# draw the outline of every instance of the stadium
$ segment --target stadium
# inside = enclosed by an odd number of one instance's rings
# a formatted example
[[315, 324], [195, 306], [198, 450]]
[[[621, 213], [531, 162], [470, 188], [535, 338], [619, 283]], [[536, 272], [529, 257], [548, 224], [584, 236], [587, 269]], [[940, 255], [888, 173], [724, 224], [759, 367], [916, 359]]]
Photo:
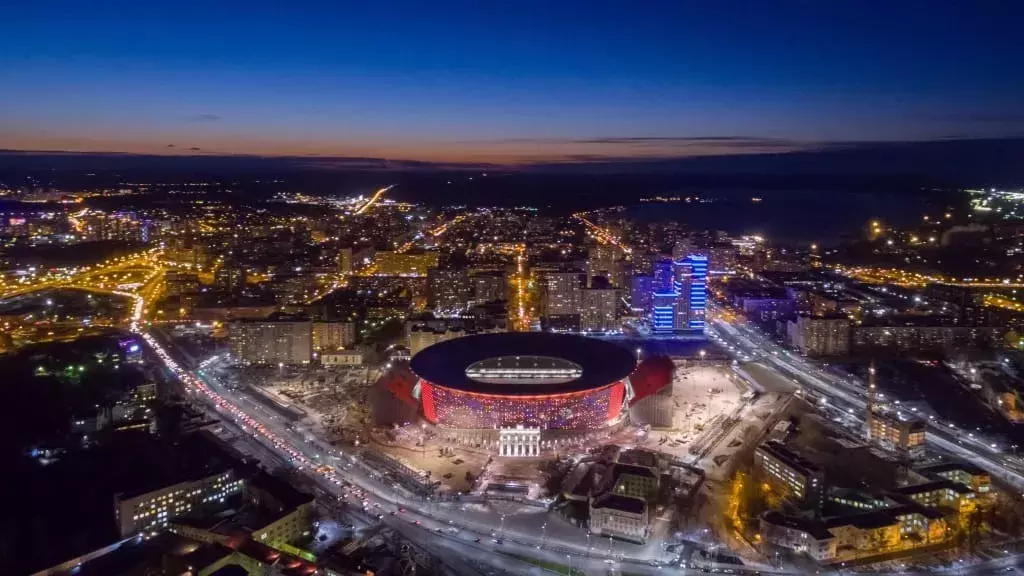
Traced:
[[628, 378], [636, 364], [633, 353], [612, 343], [574, 335], [543, 333], [494, 333], [463, 337], [435, 344], [423, 350], [412, 359], [410, 367], [418, 379], [416, 386], [423, 416], [430, 422], [441, 427], [465, 429], [494, 429], [520, 426], [545, 430], [586, 430], [604, 427], [619, 418], [624, 404], [633, 396]]

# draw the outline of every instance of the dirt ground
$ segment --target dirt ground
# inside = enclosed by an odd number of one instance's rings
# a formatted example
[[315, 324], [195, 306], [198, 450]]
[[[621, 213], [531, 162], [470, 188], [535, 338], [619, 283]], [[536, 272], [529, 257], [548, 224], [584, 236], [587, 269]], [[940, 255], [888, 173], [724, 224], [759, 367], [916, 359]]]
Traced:
[[[426, 447], [419, 447], [377, 446], [378, 449], [416, 469], [431, 472], [431, 477], [442, 482], [447, 489], [466, 492], [471, 488], [471, 482], [467, 481], [465, 476], [467, 472], [471, 473], [475, 479], [479, 475], [487, 460], [487, 455], [454, 448], [453, 456], [442, 456], [440, 450], [442, 446], [429, 443]], [[448, 474], [452, 475], [446, 478]]]

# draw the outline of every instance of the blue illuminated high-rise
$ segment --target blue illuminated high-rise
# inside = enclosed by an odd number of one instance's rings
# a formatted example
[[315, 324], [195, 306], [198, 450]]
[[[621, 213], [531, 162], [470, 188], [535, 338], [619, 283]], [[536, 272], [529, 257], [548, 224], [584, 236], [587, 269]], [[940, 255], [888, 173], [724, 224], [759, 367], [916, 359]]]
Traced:
[[691, 254], [672, 263], [671, 282], [669, 286], [653, 286], [651, 320], [653, 332], [661, 334], [700, 331], [705, 329], [708, 259], [706, 255]]
[[683, 283], [680, 292], [687, 300], [687, 328], [691, 330], [703, 330], [705, 326], [707, 290], [708, 257], [704, 255], [691, 254], [682, 260], [681, 273], [677, 277]]

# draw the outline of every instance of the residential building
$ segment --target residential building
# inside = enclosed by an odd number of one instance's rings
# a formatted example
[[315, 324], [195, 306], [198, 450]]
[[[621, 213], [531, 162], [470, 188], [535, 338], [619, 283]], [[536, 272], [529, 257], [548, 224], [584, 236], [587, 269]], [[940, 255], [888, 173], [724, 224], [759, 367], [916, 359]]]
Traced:
[[991, 475], [986, 471], [974, 465], [963, 462], [951, 462], [931, 466], [918, 470], [920, 474], [946, 479], [964, 485], [980, 495], [992, 495]]
[[181, 296], [179, 295], [198, 292], [200, 288], [200, 282], [197, 274], [175, 270], [169, 270], [164, 274], [165, 282], [165, 294], [168, 296]]
[[847, 317], [860, 313], [860, 304], [857, 300], [847, 297], [830, 293], [814, 291], [809, 294], [811, 311], [814, 316], [819, 317], [842, 316]]
[[931, 351], [942, 351], [956, 349], [969, 349], [995, 347], [999, 345], [1006, 330], [1000, 327], [977, 327], [946, 325], [922, 325], [919, 319], [908, 319], [890, 318], [882, 325], [863, 325], [853, 327], [851, 331], [851, 342], [854, 350], [866, 350], [874, 348], [884, 348], [896, 353]]
[[924, 447], [927, 425], [923, 420], [907, 416], [901, 413], [883, 412], [874, 411], [867, 420], [868, 428], [868, 439], [890, 449], [897, 450], [912, 454], [920, 452]]
[[579, 315], [582, 302], [582, 274], [578, 272], [568, 272], [548, 271], [539, 276], [541, 315], [547, 317]]
[[893, 549], [899, 547], [902, 539], [901, 528], [901, 522], [892, 514], [887, 511], [870, 511], [848, 516], [843, 516], [825, 519], [824, 524], [825, 528], [835, 536], [835, 543], [837, 551], [848, 549], [879, 552]]
[[895, 493], [907, 497], [922, 506], [930, 508], [944, 507], [953, 509], [962, 515], [974, 510], [978, 505], [976, 493], [968, 487], [960, 483], [949, 480], [943, 479], [923, 484], [903, 487], [896, 489]]
[[280, 364], [289, 365], [308, 364], [312, 357], [312, 323], [304, 319], [295, 319], [276, 315], [266, 320], [242, 320], [231, 323], [229, 330], [229, 340], [231, 352], [238, 360], [253, 364]]
[[444, 316], [456, 316], [470, 306], [473, 294], [473, 288], [467, 271], [434, 268], [430, 268], [428, 272], [428, 298], [427, 305], [435, 311], [435, 315]]
[[823, 471], [779, 442], [769, 441], [761, 445], [755, 451], [754, 460], [756, 468], [762, 471], [769, 485], [784, 496], [801, 505], [814, 509], [820, 509], [825, 488]]
[[[616, 320], [618, 307], [618, 290], [609, 287], [604, 288], [588, 288], [582, 290], [582, 304], [580, 312], [580, 330], [587, 332], [609, 332], [620, 328]], [[593, 279], [595, 284], [599, 284], [598, 280], [604, 280], [599, 277]]]
[[426, 276], [429, 269], [438, 267], [438, 252], [406, 252], [402, 253], [391, 251], [380, 251], [376, 253], [375, 260], [378, 269], [376, 274], [387, 276]]
[[351, 274], [354, 269], [354, 259], [353, 248], [349, 247], [339, 248], [337, 259], [338, 269], [339, 274]]
[[591, 287], [594, 277], [614, 278], [616, 270], [616, 261], [621, 250], [615, 246], [610, 244], [595, 244], [588, 249], [587, 270], [587, 285]]
[[228, 468], [171, 484], [146, 487], [136, 492], [117, 493], [114, 498], [115, 512], [119, 533], [123, 538], [142, 532], [154, 532], [167, 527], [168, 523], [181, 516], [218, 506], [233, 496], [241, 493], [244, 487], [244, 480], [236, 476], [234, 470]]
[[312, 346], [314, 351], [319, 352], [330, 350], [337, 350], [349, 348], [356, 343], [356, 326], [354, 322], [312, 322]]
[[801, 315], [787, 323], [787, 330], [788, 338], [792, 345], [806, 356], [824, 356], [845, 355], [849, 353], [849, 348], [850, 321], [844, 317], [835, 317], [821, 318]]
[[826, 563], [837, 557], [836, 537], [818, 520], [786, 515], [776, 511], [769, 511], [760, 517], [760, 533], [762, 545], [770, 545], [789, 549], [797, 553], [806, 555], [820, 563]]
[[415, 356], [420, 351], [432, 345], [443, 341], [461, 337], [466, 335], [465, 329], [456, 329], [442, 328], [438, 329], [428, 326], [417, 326], [410, 327], [408, 338], [409, 343], [408, 346], [411, 356]]
[[313, 519], [315, 515], [315, 500], [312, 495], [299, 491], [283, 480], [265, 473], [259, 473], [250, 478], [245, 487], [245, 500], [247, 504], [254, 506], [269, 514], [269, 522], [257, 527], [252, 531], [251, 536], [254, 540], [276, 548], [281, 548], [307, 538], [312, 530]]
[[247, 277], [246, 269], [238, 263], [231, 261], [226, 261], [214, 271], [214, 285], [217, 290], [234, 294], [241, 293], [245, 288]]
[[473, 300], [477, 304], [481, 304], [491, 302], [508, 300], [508, 282], [507, 275], [502, 271], [480, 271], [471, 275], [472, 293]]

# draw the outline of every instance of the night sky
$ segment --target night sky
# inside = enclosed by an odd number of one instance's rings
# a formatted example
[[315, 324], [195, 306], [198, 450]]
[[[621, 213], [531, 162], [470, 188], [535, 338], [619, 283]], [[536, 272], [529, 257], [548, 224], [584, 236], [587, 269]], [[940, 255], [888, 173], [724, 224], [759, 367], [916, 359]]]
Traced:
[[1024, 3], [1009, 1], [800, 1], [530, 2], [476, 1], [460, 3], [378, 1], [340, 2], [183, 1], [114, 3], [98, 2], [8, 2], [0, 24], [0, 149], [106, 151], [171, 154], [236, 154], [354, 156], [436, 161], [523, 162], [663, 157], [803, 150], [844, 143], [1024, 136]]

